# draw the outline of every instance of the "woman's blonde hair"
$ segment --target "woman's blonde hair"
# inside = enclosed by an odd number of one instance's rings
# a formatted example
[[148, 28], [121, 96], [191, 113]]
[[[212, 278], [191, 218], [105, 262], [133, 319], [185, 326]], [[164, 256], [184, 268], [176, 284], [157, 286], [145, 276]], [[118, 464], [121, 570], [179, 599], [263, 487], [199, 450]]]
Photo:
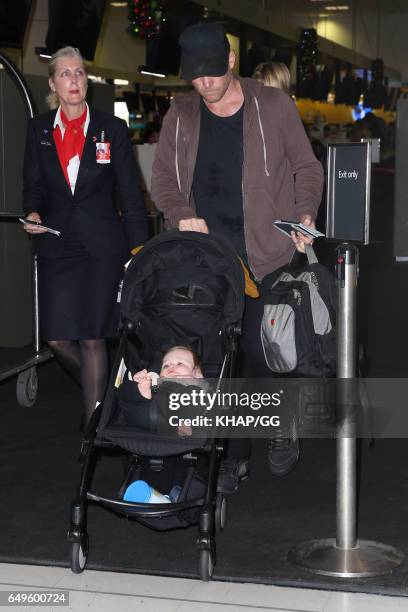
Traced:
[[[77, 57], [81, 60], [86, 74], [87, 72], [86, 67], [81, 53], [78, 48], [70, 46], [66, 46], [56, 51], [52, 56], [49, 62], [48, 67], [48, 74], [50, 79], [53, 80], [56, 72], [56, 68], [57, 60], [61, 58], [72, 58]], [[51, 110], [59, 106], [59, 101], [57, 93], [53, 91], [47, 95], [46, 100], [48, 106]]]
[[287, 66], [280, 62], [265, 62], [258, 64], [253, 74], [253, 78], [264, 83], [266, 85], [276, 87], [283, 90], [288, 94], [290, 94], [290, 72]]

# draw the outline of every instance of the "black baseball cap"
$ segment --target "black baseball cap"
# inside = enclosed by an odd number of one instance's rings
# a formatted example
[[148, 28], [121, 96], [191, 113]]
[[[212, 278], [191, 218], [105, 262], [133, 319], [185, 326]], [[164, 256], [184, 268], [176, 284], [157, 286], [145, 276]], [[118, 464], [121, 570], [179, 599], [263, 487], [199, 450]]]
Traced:
[[223, 27], [217, 23], [200, 22], [192, 25], [184, 30], [179, 39], [179, 44], [181, 48], [181, 78], [189, 81], [199, 77], [210, 76], [223, 76], [228, 70], [228, 65], [230, 46]]

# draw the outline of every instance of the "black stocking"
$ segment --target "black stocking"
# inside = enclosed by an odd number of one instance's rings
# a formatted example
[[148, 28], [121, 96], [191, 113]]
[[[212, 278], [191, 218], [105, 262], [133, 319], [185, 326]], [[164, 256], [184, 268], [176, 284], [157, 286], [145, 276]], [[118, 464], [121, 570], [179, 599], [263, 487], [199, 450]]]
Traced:
[[105, 340], [99, 339], [97, 340], [80, 340], [79, 343], [82, 388], [85, 412], [85, 425], [89, 422], [97, 402], [103, 402], [108, 374], [108, 360]]
[[49, 341], [49, 344], [55, 354], [56, 358], [82, 388], [83, 401], [85, 412], [85, 425], [87, 424], [95, 408], [96, 402], [101, 402], [104, 396], [108, 372], [108, 361], [105, 340], [82, 340], [78, 341], [62, 340]]
[[81, 369], [80, 354], [78, 343], [77, 341], [67, 340], [58, 340], [54, 341], [49, 341], [48, 343], [62, 367], [70, 374], [79, 385], [81, 385], [81, 377], [80, 373]]

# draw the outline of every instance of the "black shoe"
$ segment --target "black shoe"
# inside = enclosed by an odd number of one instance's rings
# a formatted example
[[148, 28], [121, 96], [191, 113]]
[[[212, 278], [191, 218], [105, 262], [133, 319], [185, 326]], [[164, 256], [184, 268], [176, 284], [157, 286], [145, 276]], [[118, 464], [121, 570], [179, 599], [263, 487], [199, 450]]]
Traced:
[[268, 441], [267, 453], [270, 472], [276, 476], [285, 476], [292, 470], [298, 461], [299, 457], [299, 441], [297, 436], [295, 419], [289, 427], [280, 429], [274, 432], [273, 436]]
[[231, 494], [237, 491], [240, 481], [249, 477], [249, 460], [238, 460], [226, 459], [220, 462], [217, 484], [217, 493]]

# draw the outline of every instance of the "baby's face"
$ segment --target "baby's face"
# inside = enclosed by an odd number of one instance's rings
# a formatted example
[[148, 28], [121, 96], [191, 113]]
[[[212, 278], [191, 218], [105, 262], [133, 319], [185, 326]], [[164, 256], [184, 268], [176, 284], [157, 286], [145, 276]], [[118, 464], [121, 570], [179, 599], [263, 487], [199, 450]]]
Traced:
[[191, 352], [185, 349], [174, 348], [167, 352], [164, 356], [160, 373], [160, 376], [164, 378], [170, 377], [189, 378], [202, 378], [202, 374], [199, 368], [194, 365], [194, 358]]

